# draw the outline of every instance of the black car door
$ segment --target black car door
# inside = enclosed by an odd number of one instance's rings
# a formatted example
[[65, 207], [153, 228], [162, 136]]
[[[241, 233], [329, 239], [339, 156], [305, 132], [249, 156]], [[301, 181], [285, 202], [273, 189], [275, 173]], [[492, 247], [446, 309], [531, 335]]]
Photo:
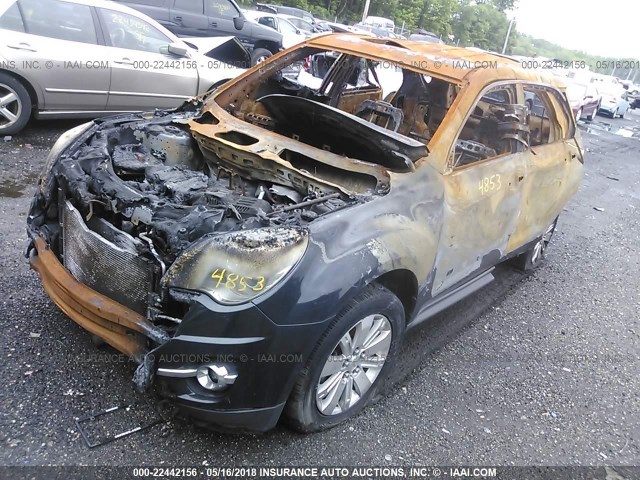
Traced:
[[210, 35], [209, 28], [209, 22], [207, 17], [204, 13], [204, 0], [175, 0], [173, 6], [170, 11], [170, 18], [172, 25], [172, 29], [174, 33], [180, 36], [193, 36], [198, 37]]
[[241, 36], [241, 32], [235, 29], [233, 18], [241, 16], [239, 11], [232, 1], [226, 0], [205, 0], [205, 12], [208, 18], [209, 26], [209, 35], [214, 36]]

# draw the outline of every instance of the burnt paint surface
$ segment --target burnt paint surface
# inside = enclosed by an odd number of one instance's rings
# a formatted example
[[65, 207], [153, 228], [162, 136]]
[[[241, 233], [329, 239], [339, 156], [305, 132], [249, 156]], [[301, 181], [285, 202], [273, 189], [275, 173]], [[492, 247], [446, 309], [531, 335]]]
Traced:
[[[168, 352], [255, 349], [259, 351], [298, 352], [307, 357], [328, 323], [363, 286], [392, 272], [402, 272], [403, 282], [389, 286], [403, 298], [417, 299], [406, 306], [408, 324], [423, 304], [480, 269], [489, 267], [542, 234], [577, 188], [582, 174], [580, 140], [572, 138], [575, 127], [571, 119], [559, 121], [563, 137], [554, 143], [458, 169], [451, 162], [454, 143], [472, 108], [484, 89], [498, 81], [546, 82], [538, 73], [524, 72], [504, 61], [496, 68], [461, 71], [452, 67], [433, 71], [414, 65], [410, 69], [450, 81], [459, 91], [440, 125], [429, 140], [424, 153], [407, 171], [391, 171], [376, 163], [333, 153], [243, 121], [231, 113], [230, 103], [241, 101], [260, 79], [289, 58], [290, 50], [274, 56], [263, 69], [253, 69], [221, 88], [203, 104], [195, 101], [174, 112], [161, 112], [145, 116], [125, 116], [96, 124], [75, 140], [50, 167], [33, 202], [28, 222], [30, 238], [44, 237], [55, 253], [59, 254], [59, 196], [69, 199], [84, 216], [99, 215], [134, 237], [145, 233], [152, 241], [151, 247], [142, 246], [139, 254], [167, 267], [168, 274], [158, 279], [157, 302], [149, 310], [148, 319], [155, 322], [169, 314], [181, 315], [182, 322], [167, 329], [169, 337], [158, 349]], [[207, 257], [199, 243], [204, 236], [268, 227], [292, 227], [306, 233], [306, 252], [280, 283], [243, 305], [222, 306], [203, 293], [189, 293], [198, 277], [207, 277]], [[403, 41], [404, 49], [352, 36], [318, 38], [307, 43], [369, 58], [409, 62], [416, 59], [454, 58], [472, 54], [448, 47], [417, 47]], [[300, 365], [280, 365], [262, 376], [282, 379], [282, 389], [261, 397], [246, 384], [233, 391], [245, 392], [232, 406], [226, 399], [197, 399], [221, 409], [278, 405], [286, 400]], [[173, 395], [183, 399], [205, 394], [186, 380], [173, 384]], [[258, 345], [231, 348], [220, 338], [259, 338]], [[490, 176], [500, 175], [501, 187], [485, 191], [478, 187]], [[305, 157], [318, 161], [318, 172], [306, 168]], [[200, 267], [189, 269], [189, 260], [198, 257]], [[303, 157], [283, 157], [285, 150], [297, 152]], [[310, 205], [304, 199], [318, 202]]]

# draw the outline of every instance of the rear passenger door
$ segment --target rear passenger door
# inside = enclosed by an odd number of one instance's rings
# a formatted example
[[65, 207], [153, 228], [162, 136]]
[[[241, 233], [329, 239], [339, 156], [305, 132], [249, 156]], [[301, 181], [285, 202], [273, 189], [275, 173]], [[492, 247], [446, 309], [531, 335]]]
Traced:
[[107, 43], [104, 55], [112, 65], [112, 75], [107, 106], [110, 111], [130, 111], [151, 110], [155, 108], [171, 108], [177, 106], [190, 97], [197, 94], [199, 81], [197, 68], [186, 64], [189, 59], [175, 56], [165, 53], [167, 47], [173, 40], [143, 19], [130, 14], [100, 7], [98, 10]]
[[207, 17], [204, 13], [204, 0], [174, 0], [174, 4], [170, 11], [170, 18], [172, 25], [172, 29], [175, 34], [182, 36], [186, 36], [205, 37], [210, 35], [209, 22]]
[[560, 91], [548, 86], [523, 84], [522, 90], [528, 106], [533, 106], [528, 112], [529, 141], [530, 146], [527, 158], [527, 174], [523, 182], [523, 203], [518, 228], [512, 240], [512, 246], [515, 248], [533, 240], [548, 228], [553, 221], [560, 213], [563, 206], [578, 187], [582, 169], [581, 154], [574, 138], [576, 130], [575, 124], [569, 108]]
[[[106, 106], [111, 70], [99, 53], [97, 22], [92, 8], [85, 5], [57, 0], [21, 0], [18, 2], [22, 15], [23, 25], [16, 23], [16, 30], [0, 39], [8, 61], [16, 61], [23, 71], [25, 76], [40, 90], [44, 101], [43, 109], [61, 111], [102, 111]], [[15, 14], [15, 5], [12, 9]]]
[[522, 182], [525, 176], [528, 156], [526, 141], [525, 108], [518, 100], [516, 84], [507, 83], [497, 85], [483, 92], [472, 109], [452, 148], [450, 159], [451, 170], [443, 176], [445, 195], [444, 223], [438, 250], [432, 292], [433, 296], [495, 264], [507, 251], [510, 238], [518, 224], [522, 194]]

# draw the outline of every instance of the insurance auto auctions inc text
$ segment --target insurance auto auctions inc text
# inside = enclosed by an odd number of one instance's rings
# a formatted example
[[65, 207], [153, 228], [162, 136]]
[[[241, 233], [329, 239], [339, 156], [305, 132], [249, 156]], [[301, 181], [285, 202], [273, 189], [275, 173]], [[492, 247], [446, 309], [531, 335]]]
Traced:
[[471, 477], [478, 478], [493, 478], [497, 476], [496, 468], [487, 467], [372, 467], [259, 467], [257, 473], [259, 477], [280, 478], [297, 478], [301, 477], [312, 478], [430, 478], [444, 477], [461, 478]]

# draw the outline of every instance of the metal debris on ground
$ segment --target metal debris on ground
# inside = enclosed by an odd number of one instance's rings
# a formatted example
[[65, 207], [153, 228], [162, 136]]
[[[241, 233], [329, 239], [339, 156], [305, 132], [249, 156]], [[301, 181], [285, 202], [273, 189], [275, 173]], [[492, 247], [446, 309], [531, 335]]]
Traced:
[[165, 422], [165, 419], [159, 416], [151, 420], [116, 434], [101, 436], [94, 440], [90, 438], [90, 433], [84, 425], [92, 423], [98, 418], [122, 410], [129, 412], [136, 405], [122, 405], [111, 407], [99, 412], [90, 414], [80, 418], [76, 419], [76, 425], [88, 448], [94, 448], [114, 441], [148, 429], [158, 424]]

